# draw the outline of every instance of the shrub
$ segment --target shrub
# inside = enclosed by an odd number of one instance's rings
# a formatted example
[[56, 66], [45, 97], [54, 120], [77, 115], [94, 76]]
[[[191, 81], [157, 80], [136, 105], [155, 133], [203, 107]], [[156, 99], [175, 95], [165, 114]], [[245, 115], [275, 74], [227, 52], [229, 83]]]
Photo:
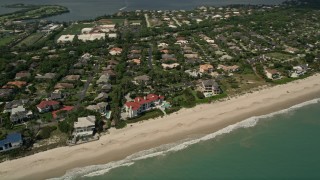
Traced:
[[71, 126], [70, 122], [69, 122], [66, 120], [59, 122], [58, 126], [60, 131], [64, 133], [68, 133], [72, 130], [72, 126]]
[[199, 99], [204, 99], [205, 97], [203, 93], [199, 91], [198, 92], [197, 90], [196, 95], [198, 98]]
[[45, 126], [47, 127], [43, 127], [38, 134], [37, 137], [38, 140], [45, 139], [49, 138], [52, 132], [56, 130], [58, 128], [55, 126]]

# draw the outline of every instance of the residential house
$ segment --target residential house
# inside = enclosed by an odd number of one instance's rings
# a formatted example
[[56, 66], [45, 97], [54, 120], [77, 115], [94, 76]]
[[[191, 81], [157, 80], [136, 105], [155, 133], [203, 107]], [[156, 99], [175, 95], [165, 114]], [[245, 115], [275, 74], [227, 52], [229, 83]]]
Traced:
[[58, 38], [57, 43], [62, 43], [73, 42], [73, 41], [75, 37], [75, 35], [62, 35]]
[[78, 81], [80, 79], [80, 75], [68, 75], [62, 79], [65, 81]]
[[23, 87], [27, 85], [27, 82], [23, 81], [11, 81], [9, 82], [3, 87], [4, 89], [9, 88], [9, 89], [12, 88], [17, 88], [21, 89]]
[[103, 92], [99, 93], [98, 96], [93, 100], [96, 101], [107, 101], [109, 97], [109, 95], [107, 93]]
[[308, 65], [302, 65], [298, 66], [294, 66], [293, 68], [294, 69], [289, 72], [290, 76], [290, 77], [295, 78], [296, 78], [303, 75], [307, 72], [308, 68]]
[[177, 63], [169, 64], [162, 63], [161, 66], [162, 64], [163, 69], [172, 69], [177, 67], [181, 64]]
[[27, 99], [21, 99], [17, 100], [14, 100], [6, 103], [4, 107], [4, 113], [9, 112], [11, 112], [12, 109], [18, 107], [18, 106], [22, 106], [28, 103], [30, 101]]
[[59, 109], [60, 107], [60, 103], [57, 101], [49, 100], [45, 100], [47, 101], [41, 101], [37, 106], [38, 111], [41, 113], [43, 113]]
[[95, 104], [97, 105], [90, 105], [86, 107], [86, 109], [98, 112], [103, 115], [105, 115], [107, 110], [108, 103], [104, 102], [100, 102], [100, 103]]
[[117, 38], [117, 33], [109, 33], [108, 36], [108, 38], [112, 39]]
[[159, 43], [158, 46], [158, 48], [163, 49], [164, 48], [168, 48], [169, 46], [169, 44], [165, 43]]
[[111, 79], [116, 78], [116, 74], [115, 71], [111, 70], [107, 70], [107, 71], [102, 72], [103, 74], [108, 76], [110, 80]]
[[47, 73], [43, 75], [39, 75], [39, 73], [35, 78], [35, 79], [42, 80], [51, 80], [55, 78], [56, 77], [56, 73]]
[[17, 106], [19, 107], [12, 108], [10, 117], [10, 121], [14, 123], [21, 122], [27, 119], [28, 119], [32, 118], [33, 114], [32, 111], [29, 111], [24, 108], [22, 104], [21, 106]]
[[89, 34], [84, 34], [78, 35], [78, 39], [84, 42], [98, 40], [104, 40], [105, 38], [105, 33], [91, 33]]
[[51, 93], [50, 98], [52, 100], [56, 100], [64, 98], [63, 97], [62, 91], [57, 89], [55, 91]]
[[206, 97], [210, 97], [215, 95], [223, 93], [222, 92], [222, 91], [219, 85], [215, 80], [211, 79], [207, 80], [202, 80], [200, 83], [199, 89], [205, 96]]
[[267, 78], [271, 79], [272, 80], [276, 80], [281, 78], [281, 76], [280, 72], [274, 69], [265, 69], [265, 71]]
[[74, 87], [74, 85], [69, 83], [57, 83], [54, 87], [54, 89], [73, 89]]
[[190, 54], [184, 54], [184, 57], [188, 59], [195, 59], [199, 58], [199, 57], [198, 53], [194, 53]]
[[232, 60], [234, 58], [228, 55], [224, 55], [221, 57], [220, 58], [221, 61]]
[[135, 101], [127, 102], [125, 104], [125, 110], [128, 117], [131, 118], [135, 117], [142, 113], [150, 110], [157, 107], [155, 106], [157, 106], [162, 104], [165, 97], [164, 96], [160, 96], [153, 94], [148, 94], [147, 96], [143, 97], [137, 97], [133, 100]]
[[0, 141], [0, 152], [3, 152], [18, 148], [22, 146], [23, 142], [22, 135], [19, 133], [10, 133], [12, 134], [8, 134], [5, 139], [1, 140]]
[[109, 54], [116, 56], [114, 55], [120, 55], [122, 52], [122, 48], [120, 48], [114, 47], [116, 48], [112, 48], [109, 52]]
[[162, 61], [176, 61], [177, 60], [174, 54], [163, 54], [161, 55]]
[[203, 76], [201, 75], [203, 74], [196, 70], [186, 70], [185, 73], [189, 74], [189, 76], [196, 78]]
[[134, 78], [134, 81], [139, 84], [147, 84], [149, 82], [150, 78], [148, 75], [140, 75], [142, 76], [138, 76]]
[[88, 116], [86, 117], [80, 117], [77, 122], [74, 122], [74, 130], [73, 135], [77, 137], [93, 136], [94, 128], [95, 130], [95, 125], [96, 117], [94, 116]]
[[14, 94], [14, 90], [12, 89], [0, 89], [0, 98], [5, 99], [9, 98]]
[[109, 84], [105, 84], [101, 86], [101, 92], [109, 93], [112, 89], [112, 85], [108, 83]]
[[108, 75], [104, 74], [102, 74], [99, 79], [98, 79], [96, 83], [99, 84], [104, 84], [109, 82], [110, 77]]
[[32, 75], [28, 72], [18, 72], [20, 73], [16, 73], [15, 80], [19, 80], [24, 78], [28, 78]]
[[114, 65], [115, 66], [119, 64], [119, 62], [115, 60], [110, 60], [109, 62], [108, 60], [108, 65]]
[[82, 34], [88, 34], [92, 32], [93, 30], [93, 28], [83, 28], [81, 31]]
[[218, 68], [216, 69], [221, 69], [226, 72], [235, 72], [239, 70], [239, 66], [235, 65], [231, 66], [222, 65], [218, 65]]
[[130, 53], [132, 54], [128, 54], [127, 57], [129, 59], [140, 59], [141, 57], [141, 55], [140, 54], [136, 54]]
[[213, 72], [214, 69], [212, 65], [208, 64], [203, 64], [205, 65], [200, 65], [199, 70], [199, 72], [204, 73], [209, 73]]

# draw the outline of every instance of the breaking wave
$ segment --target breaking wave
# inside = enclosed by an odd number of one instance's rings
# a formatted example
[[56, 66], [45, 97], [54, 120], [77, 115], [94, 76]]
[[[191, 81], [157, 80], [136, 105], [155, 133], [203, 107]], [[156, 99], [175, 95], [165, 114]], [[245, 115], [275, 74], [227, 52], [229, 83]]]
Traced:
[[129, 166], [133, 165], [136, 161], [159, 156], [163, 156], [171, 152], [176, 152], [184, 149], [192, 145], [200, 142], [209, 140], [213, 139], [218, 136], [229, 133], [235, 130], [242, 128], [248, 128], [253, 127], [261, 120], [269, 118], [279, 114], [283, 114], [297, 109], [308, 105], [315, 104], [320, 102], [320, 98], [319, 98], [296, 105], [289, 108], [265, 115], [259, 116], [255, 116], [234, 124], [228, 126], [222, 129], [211, 134], [209, 134], [197, 139], [188, 139], [175, 143], [167, 144], [154, 148], [147, 150], [141, 151], [129, 156], [122, 160], [108, 163], [101, 165], [93, 165], [85, 167], [80, 168], [76, 168], [72, 170], [67, 171], [67, 173], [63, 176], [58, 178], [54, 178], [51, 180], [70, 180], [75, 179], [81, 177], [90, 177], [99, 176], [109, 172], [111, 170], [120, 167]]

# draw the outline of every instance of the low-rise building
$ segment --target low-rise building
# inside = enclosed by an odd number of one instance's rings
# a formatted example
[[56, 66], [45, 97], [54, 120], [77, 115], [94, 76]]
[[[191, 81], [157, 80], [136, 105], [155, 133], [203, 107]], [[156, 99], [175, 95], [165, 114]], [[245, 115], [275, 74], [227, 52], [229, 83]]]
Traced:
[[5, 139], [1, 140], [0, 141], [0, 152], [3, 152], [18, 148], [22, 146], [23, 142], [22, 135], [19, 133], [11, 133], [13, 134], [8, 134]]
[[21, 106], [16, 107], [11, 110], [10, 121], [14, 123], [23, 122], [25, 120], [32, 118], [33, 114], [32, 111], [29, 111], [24, 108], [22, 104]]
[[62, 112], [68, 112], [73, 110], [75, 108], [72, 106], [64, 106], [64, 107], [58, 110], [52, 112], [52, 115], [54, 119], [61, 118], [62, 116]]
[[84, 42], [89, 41], [100, 40], [104, 40], [105, 38], [105, 33], [93, 33], [89, 34], [84, 34], [78, 35], [78, 39]]
[[202, 80], [199, 87], [201, 92], [206, 96], [204, 97], [209, 97], [223, 93], [222, 92], [222, 91], [219, 85], [215, 80], [211, 79], [207, 80]]
[[99, 102], [101, 103], [98, 103], [94, 105], [90, 105], [85, 108], [89, 110], [95, 111], [103, 115], [105, 115], [107, 110], [108, 103], [104, 102]]
[[80, 137], [93, 136], [93, 132], [95, 128], [95, 124], [96, 118], [95, 116], [89, 116], [85, 117], [80, 117], [77, 122], [74, 122], [74, 130], [73, 135], [77, 137]]
[[181, 64], [177, 63], [169, 64], [162, 63], [164, 64], [161, 64], [164, 70], [165, 69], [172, 69], [177, 67]]
[[122, 48], [112, 48], [111, 50], [110, 48], [109, 54], [114, 55], [120, 55], [122, 52]]
[[265, 69], [265, 71], [267, 78], [271, 79], [272, 80], [282, 79], [281, 78], [281, 73], [275, 69]]
[[15, 79], [18, 80], [25, 78], [28, 78], [32, 75], [28, 72], [18, 72], [20, 73], [16, 73]]
[[49, 101], [41, 101], [37, 106], [38, 111], [41, 113], [43, 113], [59, 109], [60, 107], [60, 103], [57, 101], [47, 100]]
[[308, 66], [306, 65], [301, 65], [299, 66], [295, 66], [294, 65], [293, 70], [291, 70], [289, 74], [291, 78], [296, 78], [303, 75], [307, 72], [308, 68]]
[[213, 72], [214, 69], [212, 65], [208, 64], [202, 64], [204, 65], [200, 65], [199, 70], [200, 73], [209, 73]]
[[137, 97], [133, 100], [135, 101], [127, 102], [125, 104], [125, 110], [127, 114], [128, 117], [131, 118], [135, 117], [142, 113], [150, 110], [162, 104], [165, 97], [164, 96], [160, 96], [153, 94], [148, 94], [147, 96], [143, 97]]
[[235, 65], [231, 66], [222, 65], [218, 65], [218, 68], [216, 69], [221, 69], [226, 72], [235, 72], [239, 70], [239, 66]]
[[73, 41], [75, 37], [75, 35], [62, 35], [58, 38], [57, 43], [62, 43], [73, 42]]

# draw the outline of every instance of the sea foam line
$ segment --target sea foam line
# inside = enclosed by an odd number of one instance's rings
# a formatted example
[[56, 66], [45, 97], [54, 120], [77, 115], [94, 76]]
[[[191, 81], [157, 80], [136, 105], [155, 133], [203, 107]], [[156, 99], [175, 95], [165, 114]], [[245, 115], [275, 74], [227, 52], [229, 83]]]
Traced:
[[209, 140], [213, 139], [218, 136], [229, 133], [240, 128], [247, 128], [254, 127], [260, 120], [265, 119], [272, 117], [276, 115], [283, 114], [297, 109], [308, 105], [315, 104], [320, 102], [320, 98], [298, 104], [293, 106], [289, 108], [265, 115], [259, 116], [254, 116], [237, 123], [228, 126], [224, 128], [213, 133], [209, 134], [197, 139], [192, 139], [181, 141], [177, 143], [166, 144], [158, 147], [142, 151], [139, 152], [126, 157], [125, 159], [101, 165], [93, 165], [81, 168], [76, 168], [68, 171], [64, 176], [57, 178], [52, 178], [52, 180], [70, 180], [74, 179], [78, 177], [90, 177], [99, 176], [109, 172], [111, 170], [120, 167], [129, 166], [133, 165], [135, 161], [137, 161], [149, 158], [166, 155], [171, 152], [176, 152], [184, 149], [192, 145], [200, 142]]

